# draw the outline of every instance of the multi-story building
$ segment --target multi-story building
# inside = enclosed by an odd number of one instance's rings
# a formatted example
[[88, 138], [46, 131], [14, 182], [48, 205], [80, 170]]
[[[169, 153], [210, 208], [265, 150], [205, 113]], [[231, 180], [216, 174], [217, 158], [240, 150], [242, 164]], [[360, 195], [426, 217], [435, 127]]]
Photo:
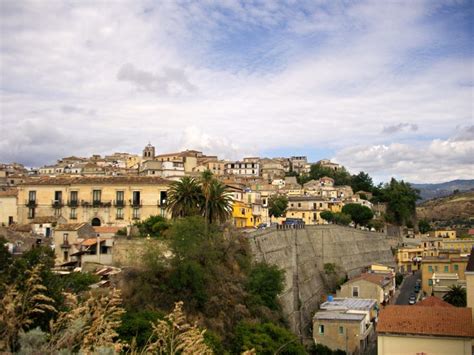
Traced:
[[458, 252], [462, 255], [460, 256], [466, 256], [470, 254], [472, 249], [474, 246], [474, 239], [469, 238], [465, 238], [461, 239], [441, 239], [440, 244], [442, 249], [455, 250], [460, 251]]
[[398, 248], [396, 255], [397, 270], [401, 273], [410, 273], [419, 270], [423, 256], [424, 248], [420, 246], [415, 247], [406, 247]]
[[300, 194], [298, 195], [288, 195], [288, 207], [284, 218], [280, 218], [281, 222], [286, 218], [293, 218], [302, 219], [308, 225], [327, 223], [320, 217], [320, 213], [324, 211], [340, 212], [343, 206], [342, 202], [337, 200], [333, 201], [314, 196], [305, 196]]
[[432, 231], [429, 232], [429, 236], [432, 238], [443, 238], [456, 239], [456, 232], [455, 230], [447, 229], [440, 229]]
[[225, 175], [236, 175], [246, 177], [258, 177], [260, 173], [260, 163], [256, 162], [234, 161], [236, 162], [229, 162], [225, 164]]
[[387, 303], [395, 293], [395, 278], [393, 273], [364, 273], [348, 281], [341, 286], [340, 290], [337, 291], [337, 296], [342, 297], [359, 298], [376, 300], [379, 305]]
[[[452, 284], [456, 284], [459, 281], [465, 281], [465, 272], [468, 259], [467, 257], [461, 257], [459, 252], [455, 250], [449, 251], [441, 250], [438, 256], [428, 256], [424, 257], [421, 263], [422, 277], [422, 289], [425, 294], [430, 295], [435, 293], [437, 286], [445, 286], [444, 283], [438, 282], [436, 281], [442, 279], [449, 280], [454, 280], [453, 277], [458, 281], [452, 281]], [[441, 287], [438, 291], [442, 292]]]
[[343, 168], [342, 166], [336, 163], [334, 163], [327, 159], [323, 159], [319, 161], [316, 164], [320, 165], [321, 167], [328, 168], [335, 171], [342, 170]]
[[27, 223], [36, 217], [47, 216], [63, 217], [67, 223], [78, 223], [87, 222], [94, 226], [106, 225], [115, 226], [127, 226], [137, 221], [145, 219], [152, 215], [165, 215], [165, 208], [168, 186], [171, 181], [156, 177], [136, 176], [120, 177], [68, 177], [56, 178], [50, 177], [30, 179], [18, 187], [18, 217], [19, 223]]
[[17, 196], [18, 192], [16, 188], [10, 188], [6, 187], [4, 188], [0, 188], [0, 225], [4, 225], [7, 226], [12, 224], [18, 221], [17, 206]]
[[295, 172], [299, 174], [305, 174], [310, 172], [310, 164], [308, 164], [307, 157], [305, 156], [293, 156], [288, 160], [290, 161], [291, 171]]
[[78, 253], [81, 249], [81, 242], [86, 239], [95, 236], [94, 229], [87, 223], [69, 223], [65, 224], [62, 224], [56, 227], [53, 232], [54, 248], [56, 259], [55, 264], [66, 266], [65, 263], [71, 263], [71, 266], [76, 266], [77, 262], [79, 259], [72, 254]]

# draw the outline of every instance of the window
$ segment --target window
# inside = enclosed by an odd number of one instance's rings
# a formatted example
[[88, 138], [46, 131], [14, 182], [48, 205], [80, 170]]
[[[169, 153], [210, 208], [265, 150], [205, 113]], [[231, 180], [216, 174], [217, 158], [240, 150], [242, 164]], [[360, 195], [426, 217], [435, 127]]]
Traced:
[[29, 191], [29, 201], [33, 201], [32, 202], [36, 201], [36, 191]]
[[301, 203], [298, 203], [298, 207], [301, 207]]
[[33, 219], [35, 216], [35, 208], [32, 207], [28, 209], [28, 217], [29, 219]]
[[132, 196], [132, 202], [134, 206], [139, 206], [140, 204], [140, 191], [133, 191]]
[[54, 211], [54, 216], [56, 217], [60, 217], [61, 215], [61, 209], [59, 208], [55, 208]]
[[124, 217], [124, 215], [123, 208], [117, 208], [116, 215], [116, 219], [123, 219]]
[[96, 202], [100, 202], [101, 200], [101, 190], [93, 190], [93, 201]]
[[339, 334], [344, 334], [344, 328], [341, 326], [339, 326]]
[[324, 335], [324, 325], [319, 325], [319, 334]]
[[302, 216], [302, 218], [305, 218], [305, 213], [303, 211]]
[[428, 270], [431, 274], [433, 272], [433, 268], [430, 264], [430, 266], [428, 266]]
[[117, 203], [123, 203], [124, 199], [124, 191], [116, 191], [116, 199]]
[[357, 286], [353, 286], [352, 289], [352, 297], [359, 297], [359, 287]]
[[68, 251], [64, 251], [63, 254], [63, 260], [66, 261], [68, 260]]
[[66, 244], [68, 243], [68, 233], [63, 233], [63, 243]]
[[78, 198], [78, 192], [76, 191], [71, 191], [70, 194], [70, 201], [73, 202], [77, 202]]
[[459, 265], [455, 264], [454, 267], [454, 271], [458, 271], [459, 269]]
[[435, 268], [435, 272], [438, 272], [438, 266], [435, 266], [434, 270]]
[[133, 213], [132, 218], [135, 219], [139, 219], [140, 217], [140, 209], [138, 208], [133, 208]]
[[71, 208], [70, 213], [70, 219], [77, 219], [77, 217], [76, 208]]
[[428, 285], [431, 286], [433, 285], [433, 282], [430, 278], [428, 281]]
[[167, 191], [160, 191], [160, 205], [162, 206], [166, 204], [167, 198]]
[[444, 267], [444, 272], [447, 272], [445, 273], [449, 272], [449, 266], [447, 265], [445, 266]]

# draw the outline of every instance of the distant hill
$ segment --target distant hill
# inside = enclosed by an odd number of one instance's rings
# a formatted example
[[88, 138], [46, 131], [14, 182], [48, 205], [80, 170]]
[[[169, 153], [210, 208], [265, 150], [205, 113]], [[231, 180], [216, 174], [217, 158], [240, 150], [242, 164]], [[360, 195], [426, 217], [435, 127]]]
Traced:
[[469, 221], [474, 219], [474, 191], [453, 194], [449, 196], [426, 201], [417, 206], [417, 215], [418, 219], [426, 219], [430, 221], [450, 221], [454, 222], [458, 221]]
[[446, 196], [452, 194], [455, 190], [459, 190], [459, 192], [463, 192], [467, 191], [474, 190], [474, 178], [469, 180], [455, 180], [447, 182], [434, 184], [410, 184], [415, 188], [419, 190], [423, 201]]

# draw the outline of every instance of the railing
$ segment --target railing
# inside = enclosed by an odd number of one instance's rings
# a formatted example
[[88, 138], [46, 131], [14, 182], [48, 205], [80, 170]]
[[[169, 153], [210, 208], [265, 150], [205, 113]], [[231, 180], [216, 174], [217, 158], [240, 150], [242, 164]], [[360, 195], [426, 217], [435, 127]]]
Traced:
[[62, 208], [64, 205], [61, 199], [57, 200], [53, 200], [51, 204], [53, 208]]
[[106, 202], [99, 200], [93, 200], [92, 202], [92, 206], [95, 207], [111, 207], [112, 203], [109, 201], [110, 202]]
[[70, 207], [77, 207], [79, 205], [78, 200], [68, 200], [67, 205]]
[[133, 215], [132, 218], [134, 220], [139, 220], [140, 219], [140, 215]]
[[142, 200], [131, 200], [131, 203], [132, 207], [141, 207], [142, 205]]
[[124, 207], [126, 204], [125, 200], [114, 200], [113, 203], [114, 206], [119, 207]]
[[36, 207], [37, 205], [36, 200], [26, 200], [25, 203], [26, 206], [31, 207]]
[[71, 246], [68, 241], [63, 241], [62, 245], [61, 243], [60, 246], [62, 248], [70, 248]]
[[124, 216], [120, 215], [121, 216], [118, 215], [117, 214], [115, 219], [118, 220], [123, 220], [124, 218]]
[[77, 215], [70, 215], [69, 219], [76, 220], [77, 219]]

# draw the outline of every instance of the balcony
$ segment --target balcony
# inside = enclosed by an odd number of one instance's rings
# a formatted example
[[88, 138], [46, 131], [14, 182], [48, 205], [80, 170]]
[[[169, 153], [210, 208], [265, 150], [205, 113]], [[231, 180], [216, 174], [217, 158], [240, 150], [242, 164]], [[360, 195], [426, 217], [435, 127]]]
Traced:
[[134, 220], [139, 220], [140, 219], [140, 215], [133, 215], [132, 218]]
[[26, 200], [25, 203], [26, 206], [29, 207], [36, 207], [37, 205], [36, 200]]
[[106, 202], [99, 200], [93, 200], [92, 202], [92, 206], [96, 208], [101, 207], [111, 207], [112, 203], [109, 201], [110, 202]]
[[65, 240], [65, 242], [64, 240], [62, 244], [60, 244], [61, 249], [62, 248], [71, 248], [71, 246], [67, 240]]
[[58, 200], [53, 200], [51, 204], [53, 208], [62, 208], [64, 205], [62, 200], [60, 199]]
[[77, 207], [79, 205], [78, 200], [68, 200], [67, 205], [70, 207]]
[[142, 200], [131, 200], [131, 202], [130, 202], [132, 207], [136, 207], [135, 208], [143, 206], [142, 205]]
[[119, 207], [124, 207], [126, 204], [125, 200], [114, 200], [113, 203], [114, 206]]

